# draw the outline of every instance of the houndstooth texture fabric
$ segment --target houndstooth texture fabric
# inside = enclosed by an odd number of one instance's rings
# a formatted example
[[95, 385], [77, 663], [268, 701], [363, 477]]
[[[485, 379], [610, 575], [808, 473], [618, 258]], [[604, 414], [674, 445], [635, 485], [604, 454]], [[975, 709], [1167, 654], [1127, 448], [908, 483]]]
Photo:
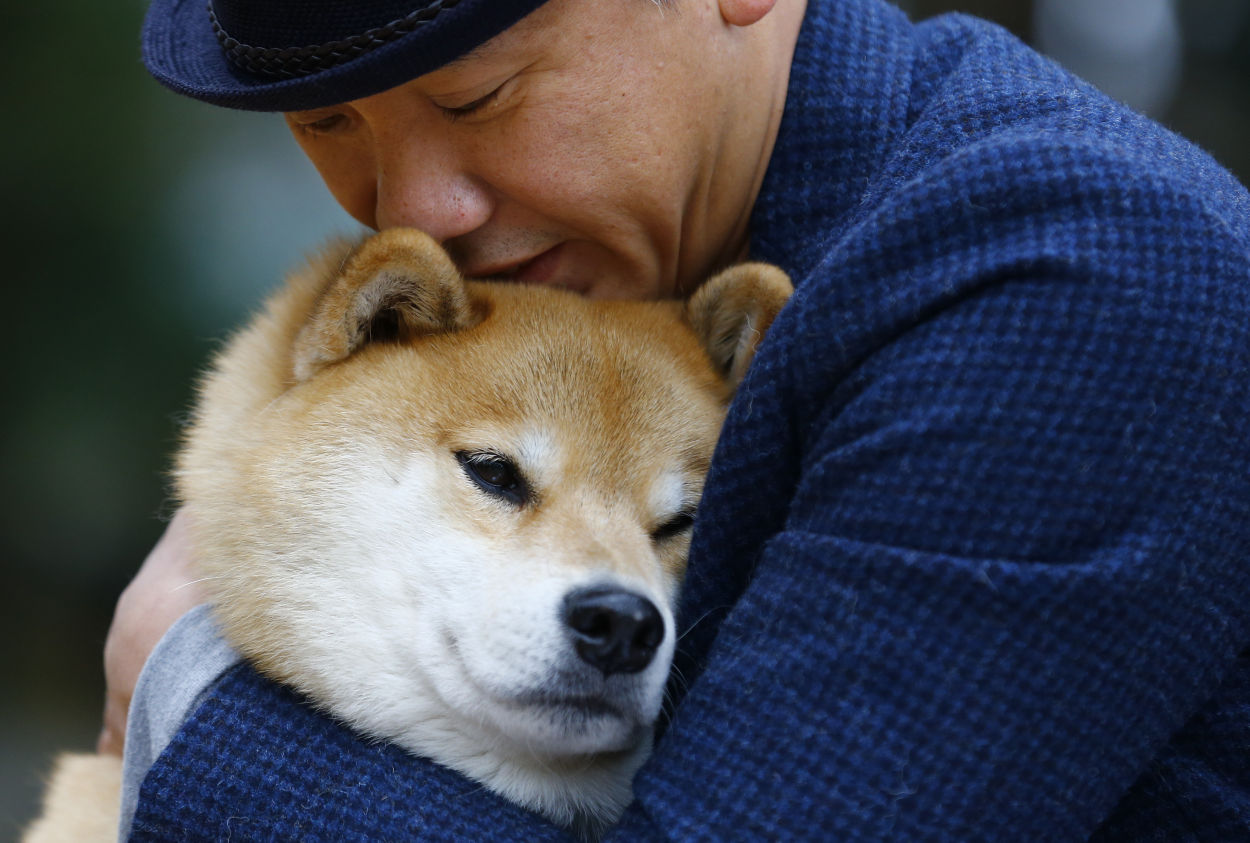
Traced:
[[[636, 798], [613, 839], [1030, 840], [1165, 841], [1250, 839], [1250, 197], [1202, 152], [1114, 104], [989, 25], [954, 15], [916, 26], [880, 0], [810, 0], [780, 137], [753, 219], [753, 257], [782, 264], [798, 284], [734, 401], [701, 508], [682, 614], [684, 626], [673, 719], [636, 783]], [[135, 838], [395, 838], [542, 839], [552, 829], [434, 765], [364, 743], [243, 669], [225, 680], [149, 774], [135, 823]]]

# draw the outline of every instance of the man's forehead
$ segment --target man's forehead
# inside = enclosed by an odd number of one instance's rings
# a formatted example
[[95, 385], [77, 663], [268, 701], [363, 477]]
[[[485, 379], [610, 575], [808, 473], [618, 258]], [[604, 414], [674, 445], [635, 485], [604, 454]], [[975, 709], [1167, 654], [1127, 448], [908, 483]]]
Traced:
[[519, 21], [495, 36], [477, 45], [458, 57], [450, 61], [434, 72], [462, 70], [473, 65], [503, 58], [513, 51], [529, 43], [537, 31], [550, 24], [546, 21], [545, 9], [540, 7], [537, 11]]
[[495, 57], [507, 49], [509, 32], [506, 31], [478, 45], [456, 58], [450, 61], [440, 69], [451, 70], [457, 70], [472, 64]]

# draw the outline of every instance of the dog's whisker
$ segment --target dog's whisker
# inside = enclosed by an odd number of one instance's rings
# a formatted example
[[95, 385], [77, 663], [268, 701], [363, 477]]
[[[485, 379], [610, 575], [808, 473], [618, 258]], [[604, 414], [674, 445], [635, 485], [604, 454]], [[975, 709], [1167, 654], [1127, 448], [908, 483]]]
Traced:
[[207, 576], [183, 583], [170, 589], [170, 593], [174, 593], [191, 586], [214, 580], [224, 579], [226, 577], [218, 576]]
[[677, 639], [679, 641], [684, 638], [700, 624], [710, 616], [716, 612], [721, 611], [727, 611], [732, 607], [729, 605], [722, 605], [710, 608], [702, 615], [693, 622], [682, 632], [678, 634]]

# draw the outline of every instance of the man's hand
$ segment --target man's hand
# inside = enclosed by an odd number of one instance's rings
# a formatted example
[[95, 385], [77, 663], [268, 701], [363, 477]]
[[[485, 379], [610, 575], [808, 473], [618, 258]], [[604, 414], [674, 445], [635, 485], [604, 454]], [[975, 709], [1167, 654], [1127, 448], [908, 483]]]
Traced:
[[107, 689], [103, 729], [97, 743], [97, 752], [122, 755], [128, 711], [140, 671], [159, 640], [179, 617], [204, 599], [190, 568], [190, 546], [187, 525], [189, 515], [181, 509], [171, 521], [162, 537], [147, 558], [136, 576], [120, 596], [104, 648], [104, 664]]

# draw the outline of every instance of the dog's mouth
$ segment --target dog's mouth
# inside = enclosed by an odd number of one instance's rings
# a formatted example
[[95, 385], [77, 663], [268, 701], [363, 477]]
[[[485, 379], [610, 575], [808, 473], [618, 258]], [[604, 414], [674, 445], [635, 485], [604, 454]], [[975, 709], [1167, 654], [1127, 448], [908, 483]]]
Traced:
[[535, 691], [518, 695], [509, 701], [518, 708], [579, 715], [589, 718], [598, 718], [603, 717], [624, 720], [631, 719], [624, 709], [618, 704], [601, 695], [562, 695], [539, 691]]
[[506, 690], [477, 680], [466, 664], [452, 634], [445, 637], [460, 664], [462, 674], [481, 696], [487, 711], [494, 711], [488, 718], [500, 735], [526, 746], [529, 751], [555, 756], [577, 756], [627, 750], [645, 740], [650, 728], [650, 722], [635, 694], [623, 689], [577, 681], [577, 677], [554, 678], [536, 687]]
[[[342, 674], [323, 678], [326, 704], [340, 717], [352, 718], [362, 733], [394, 741], [412, 752], [456, 766], [456, 759], [473, 759], [485, 769], [497, 769], [500, 757], [530, 765], [546, 761], [574, 764], [640, 748], [648, 744], [655, 715], [646, 692], [636, 682], [592, 676], [590, 671], [573, 671], [570, 658], [555, 664], [545, 658], [528, 661], [512, 652], [476, 651], [477, 638], [463, 637], [446, 624], [423, 630], [415, 622], [418, 644], [394, 643], [400, 636], [391, 634], [385, 651], [375, 642], [364, 639], [368, 654], [384, 654], [396, 670], [388, 675], [374, 667], [382, 658], [367, 659], [339, 668]], [[316, 641], [310, 653], [324, 652]]]
[[564, 674], [553, 678], [539, 687], [503, 692], [489, 683], [480, 681], [469, 667], [457, 637], [451, 630], [444, 628], [442, 632], [443, 644], [457, 664], [463, 677], [485, 697], [517, 714], [540, 713], [578, 715], [587, 720], [598, 718], [612, 718], [626, 722], [639, 719], [630, 711], [629, 694], [619, 700], [602, 682], [590, 683], [573, 674]]
[[[562, 695], [536, 691], [514, 697], [508, 705], [519, 719], [537, 728], [533, 737], [542, 736], [541, 744], [550, 756], [578, 756], [627, 751], [645, 741], [650, 730], [650, 725], [629, 706], [600, 695]], [[540, 745], [537, 740], [527, 743], [532, 747]]]

